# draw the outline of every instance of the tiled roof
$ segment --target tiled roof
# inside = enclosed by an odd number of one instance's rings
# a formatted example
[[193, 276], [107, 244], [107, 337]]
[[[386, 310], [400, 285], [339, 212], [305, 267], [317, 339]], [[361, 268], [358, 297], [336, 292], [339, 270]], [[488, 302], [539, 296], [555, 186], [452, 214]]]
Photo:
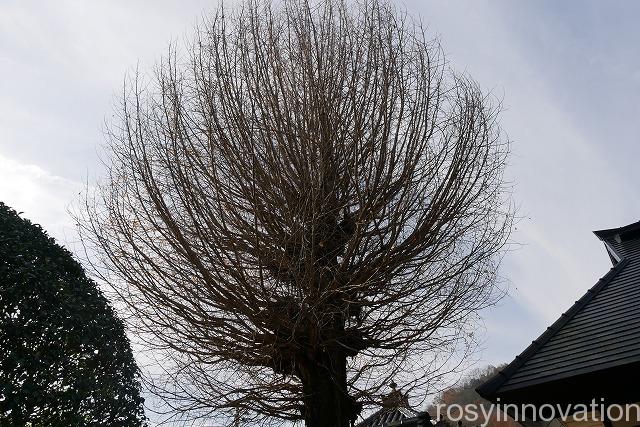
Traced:
[[496, 376], [476, 389], [482, 396], [490, 399], [499, 394], [570, 377], [594, 372], [640, 361], [640, 222], [625, 227], [594, 232], [606, 245], [615, 266], [520, 355]]
[[402, 407], [397, 407], [393, 408], [383, 408], [373, 414], [355, 426], [358, 427], [381, 427], [386, 426], [391, 423], [396, 423], [400, 421], [411, 419], [417, 417], [419, 413], [410, 409]]

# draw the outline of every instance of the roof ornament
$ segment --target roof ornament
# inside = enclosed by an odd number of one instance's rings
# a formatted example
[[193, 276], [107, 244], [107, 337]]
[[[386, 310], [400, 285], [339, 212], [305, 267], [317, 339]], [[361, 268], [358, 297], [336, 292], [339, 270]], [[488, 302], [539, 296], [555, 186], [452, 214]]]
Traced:
[[382, 397], [382, 404], [383, 408], [410, 408], [409, 404], [408, 395], [402, 392], [398, 387], [396, 383], [392, 380], [389, 385], [391, 392], [386, 395]]

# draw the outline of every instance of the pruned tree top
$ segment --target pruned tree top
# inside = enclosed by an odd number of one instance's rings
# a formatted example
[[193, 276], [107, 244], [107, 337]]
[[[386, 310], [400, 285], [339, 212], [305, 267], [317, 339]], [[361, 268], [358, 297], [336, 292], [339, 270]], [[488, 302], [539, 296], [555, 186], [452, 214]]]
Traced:
[[103, 425], [128, 427], [144, 425], [145, 420], [137, 369], [123, 326], [94, 282], [86, 277], [82, 268], [65, 249], [59, 246], [40, 227], [20, 217], [16, 212], [0, 202], [0, 424], [20, 426], [32, 425], [87, 426]]
[[406, 391], [422, 390], [440, 375], [447, 360], [469, 341], [479, 310], [495, 302], [502, 294], [498, 266], [511, 229], [513, 214], [503, 176], [509, 146], [496, 121], [498, 109], [470, 78], [451, 72], [437, 43], [428, 39], [421, 26], [382, 1], [372, 0], [353, 4], [337, 0], [311, 2], [295, 0], [274, 5], [246, 2], [234, 10], [220, 9], [198, 29], [185, 54], [172, 48], [151, 76], [137, 76], [126, 87], [114, 121], [110, 124], [107, 154], [108, 177], [87, 200], [82, 224], [85, 240], [98, 248], [97, 272], [110, 282], [150, 347], [165, 351], [165, 376], [154, 385], [176, 409], [198, 415], [239, 411], [247, 420], [304, 419], [308, 426], [346, 426], [365, 406], [379, 401], [392, 378]]

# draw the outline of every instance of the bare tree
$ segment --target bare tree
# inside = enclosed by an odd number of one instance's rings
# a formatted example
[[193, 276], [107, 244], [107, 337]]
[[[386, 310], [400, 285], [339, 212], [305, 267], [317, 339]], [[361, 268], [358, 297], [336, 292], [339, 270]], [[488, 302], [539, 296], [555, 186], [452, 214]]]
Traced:
[[173, 48], [149, 78], [137, 77], [127, 84], [115, 119], [109, 124], [108, 177], [87, 200], [81, 223], [85, 239], [98, 247], [97, 272], [112, 285], [139, 336], [162, 358], [163, 374], [154, 381], [155, 390], [174, 408], [200, 417], [226, 413], [230, 423], [240, 415], [247, 422], [302, 420], [310, 427], [347, 427], [366, 406], [380, 401], [392, 379], [406, 392], [422, 392], [456, 348], [461, 348], [474, 330], [477, 311], [495, 302], [502, 294], [497, 269], [510, 232], [513, 217], [503, 176], [509, 146], [496, 122], [497, 108], [470, 78], [451, 72], [438, 44], [426, 38], [423, 28], [384, 2], [371, 0], [349, 5], [343, 0], [285, 0], [274, 6], [247, 2], [230, 12], [222, 8], [199, 28], [183, 57]]

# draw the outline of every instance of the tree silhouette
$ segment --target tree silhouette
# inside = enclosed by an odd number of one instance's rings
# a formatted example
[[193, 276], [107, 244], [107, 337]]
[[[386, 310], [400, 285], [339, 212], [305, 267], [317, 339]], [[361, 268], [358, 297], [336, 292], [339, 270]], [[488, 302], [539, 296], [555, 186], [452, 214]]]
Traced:
[[511, 228], [512, 212], [502, 175], [509, 147], [496, 122], [497, 108], [470, 78], [451, 72], [437, 43], [428, 40], [421, 27], [389, 5], [375, 0], [361, 2], [284, 0], [274, 7], [250, 1], [233, 10], [221, 9], [201, 27], [184, 55], [172, 48], [149, 79], [139, 75], [128, 84], [109, 130], [107, 157], [108, 177], [87, 197], [81, 220], [85, 242], [96, 249], [96, 270], [114, 288], [141, 337], [162, 359], [163, 376], [154, 379], [155, 390], [177, 411], [203, 417], [222, 412], [264, 425], [270, 420], [304, 420], [308, 427], [346, 427], [366, 406], [380, 401], [392, 379], [414, 397], [443, 370], [443, 359], [465, 345], [474, 329], [475, 313], [501, 296], [497, 268]]

